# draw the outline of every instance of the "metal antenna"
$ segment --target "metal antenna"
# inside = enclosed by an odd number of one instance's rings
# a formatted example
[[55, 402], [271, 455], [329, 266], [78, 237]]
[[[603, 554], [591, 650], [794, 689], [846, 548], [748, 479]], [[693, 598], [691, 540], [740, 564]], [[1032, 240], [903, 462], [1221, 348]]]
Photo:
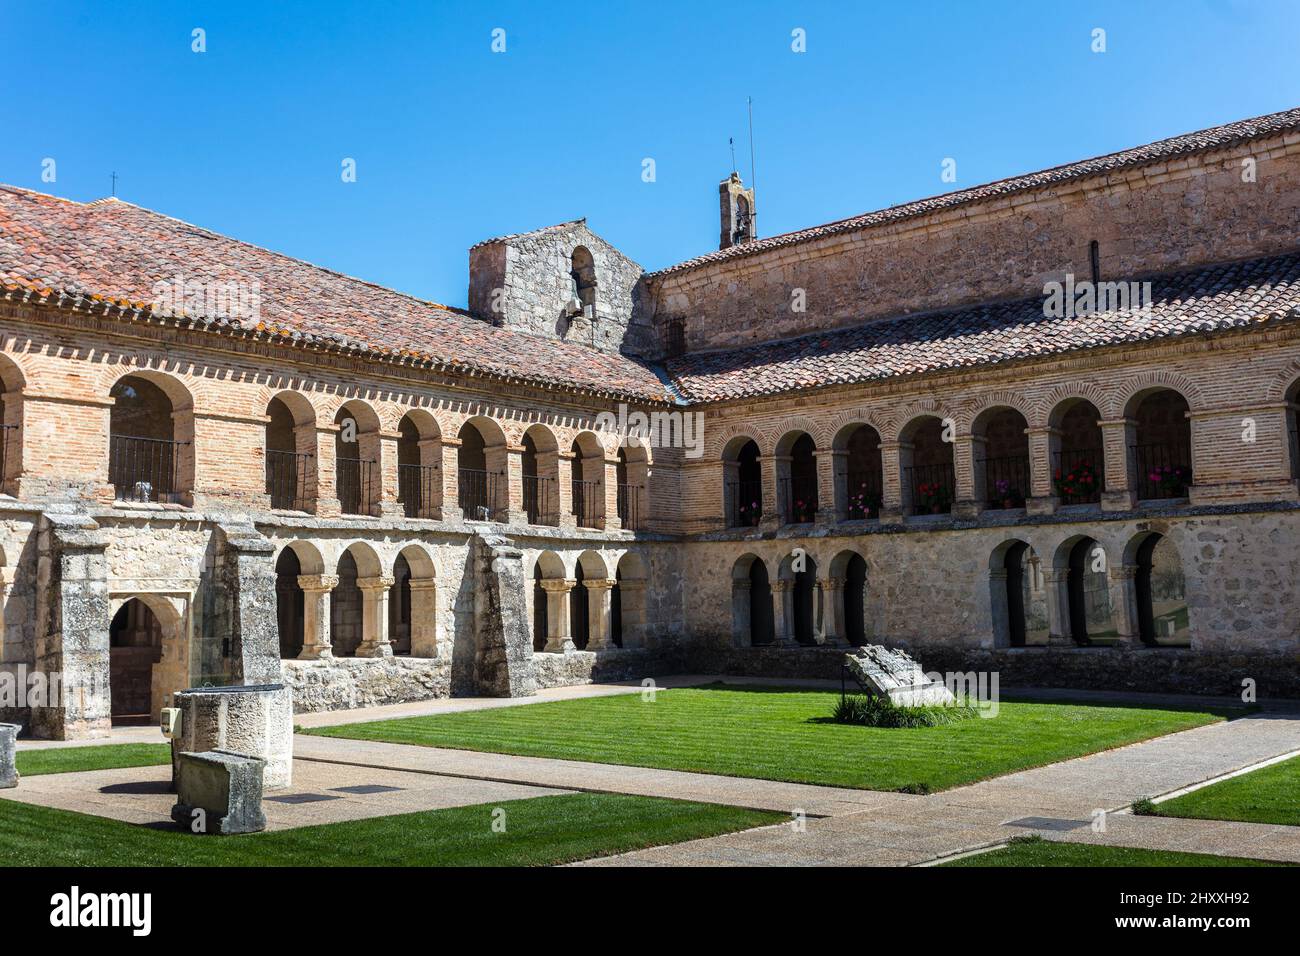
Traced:
[[[753, 126], [752, 117], [753, 113], [752, 108], [752, 97], [747, 97], [749, 120], [749, 132], [751, 159], [751, 174], [750, 189], [754, 191], [756, 196], [756, 172], [754, 155]], [[753, 238], [757, 238], [756, 227], [752, 220], [756, 217], [756, 211], [751, 207], [751, 233]]]
[[114, 170], [111, 175], [112, 187], [111, 191], [111, 195], [115, 197], [116, 193], [116, 183], [118, 178], [118, 174]]
[[729, 142], [731, 157], [731, 164], [733, 172], [736, 168], [734, 141], [734, 137], [730, 137]]

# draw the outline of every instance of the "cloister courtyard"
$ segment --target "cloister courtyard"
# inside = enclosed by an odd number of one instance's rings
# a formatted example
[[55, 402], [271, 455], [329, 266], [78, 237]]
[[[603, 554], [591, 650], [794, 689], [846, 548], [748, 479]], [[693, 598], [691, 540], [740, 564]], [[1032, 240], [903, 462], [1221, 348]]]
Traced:
[[934, 727], [876, 728], [837, 724], [829, 718], [840, 690], [825, 683], [690, 677], [549, 689], [532, 699], [466, 698], [298, 716], [292, 787], [266, 794], [267, 832], [223, 839], [191, 835], [170, 826], [170, 748], [152, 727], [120, 728], [98, 744], [29, 741], [19, 744], [20, 786], [0, 793], [0, 857], [12, 865], [552, 865], [789, 865], [1132, 866], [1280, 865], [1300, 863], [1300, 824], [1294, 796], [1300, 786], [1300, 708], [1158, 695], [1041, 691], [999, 700], [997, 714]]

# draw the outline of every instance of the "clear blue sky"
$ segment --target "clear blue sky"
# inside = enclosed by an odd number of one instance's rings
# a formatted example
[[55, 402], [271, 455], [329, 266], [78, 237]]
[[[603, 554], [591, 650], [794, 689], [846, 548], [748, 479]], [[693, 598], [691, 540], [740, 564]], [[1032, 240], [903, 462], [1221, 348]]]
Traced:
[[[736, 136], [740, 170], [749, 179], [745, 97], [754, 97], [759, 231], [769, 235], [1300, 104], [1300, 3], [1233, 0], [979, 3], [607, 2], [242, 3], [0, 2], [0, 94], [8, 121], [0, 145], [0, 181], [86, 201], [106, 195], [115, 169], [120, 197], [196, 224], [452, 306], [466, 302], [467, 246], [482, 239], [586, 215], [593, 228], [650, 270], [717, 247], [717, 183], [729, 172], [728, 136]], [[940, 163], [957, 159], [957, 185], [940, 182]], [[1094, 27], [1106, 29], [1107, 53], [1090, 51]], [[357, 182], [340, 181], [344, 157], [357, 160]], [[57, 161], [57, 183], [41, 183], [41, 162]], [[207, 53], [190, 51], [195, 27], [206, 30]], [[807, 53], [791, 52], [793, 29], [806, 30]], [[506, 53], [491, 52], [493, 28], [506, 30]], [[656, 160], [657, 182], [641, 181], [645, 157]]]

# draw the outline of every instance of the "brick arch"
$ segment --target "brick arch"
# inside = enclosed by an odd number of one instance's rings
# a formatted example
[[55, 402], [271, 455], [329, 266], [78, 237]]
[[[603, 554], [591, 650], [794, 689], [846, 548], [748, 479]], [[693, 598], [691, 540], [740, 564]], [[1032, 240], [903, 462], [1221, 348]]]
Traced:
[[761, 455], [765, 439], [761, 430], [738, 423], [732, 423], [721, 429], [710, 429], [706, 447], [706, 456], [711, 460], [720, 460], [728, 444], [736, 438], [746, 438], [754, 441], [759, 446]]
[[917, 418], [926, 417], [950, 418], [959, 424], [959, 417], [949, 409], [945, 408], [936, 398], [924, 398], [909, 403], [896, 412], [891, 422], [891, 431], [889, 435], [882, 434], [882, 440], [900, 439], [902, 431], [912, 424]]
[[1189, 379], [1181, 374], [1161, 371], [1143, 373], [1125, 384], [1121, 392], [1124, 396], [1122, 411], [1127, 415], [1133, 410], [1135, 400], [1144, 393], [1156, 389], [1170, 389], [1179, 393], [1186, 401], [1191, 412], [1205, 405], [1199, 388]]
[[14, 392], [23, 389], [32, 377], [32, 373], [20, 360], [18, 355], [7, 353], [0, 353], [0, 385], [4, 392]]
[[781, 420], [770, 429], [775, 440], [772, 444], [774, 451], [777, 443], [793, 432], [805, 432], [812, 438], [815, 447], [819, 450], [829, 447], [829, 439], [826, 435], [823, 423], [804, 415], [797, 415]]
[[1300, 358], [1292, 360], [1275, 379], [1269, 394], [1269, 400], [1277, 402], [1281, 402], [1287, 400], [1287, 395], [1295, 385], [1300, 384]]
[[961, 408], [956, 419], [959, 432], [971, 432], [975, 421], [983, 414], [998, 408], [1010, 408], [1020, 413], [1028, 426], [1033, 420], [1034, 407], [1021, 393], [1005, 390], [999, 390], [968, 402]]
[[1087, 383], [1068, 383], [1057, 387], [1038, 403], [1036, 416], [1030, 419], [1030, 428], [1048, 426], [1055, 411], [1062, 403], [1074, 399], [1086, 400], [1095, 406], [1103, 419], [1112, 419], [1118, 417], [1119, 413], [1114, 393], [1093, 383]]
[[863, 408], [856, 408], [851, 410], [840, 412], [827, 421], [825, 428], [828, 438], [828, 447], [833, 447], [853, 429], [864, 425], [873, 428], [881, 436], [882, 442], [892, 423], [889, 419], [873, 411]]

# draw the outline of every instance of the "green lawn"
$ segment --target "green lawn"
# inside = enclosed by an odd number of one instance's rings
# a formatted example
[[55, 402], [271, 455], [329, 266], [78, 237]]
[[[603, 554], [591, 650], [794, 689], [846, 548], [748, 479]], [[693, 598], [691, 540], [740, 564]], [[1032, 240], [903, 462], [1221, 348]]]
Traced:
[[1216, 721], [1224, 714], [1207, 709], [1175, 710], [1066, 703], [1003, 702], [997, 717], [969, 719], [942, 726], [916, 729], [885, 729], [836, 724], [829, 720], [838, 692], [713, 685], [709, 687], [658, 691], [652, 703], [632, 694], [320, 728], [306, 733], [493, 752], [552, 757], [881, 790], [936, 790], [1083, 755]]
[[1289, 865], [1235, 857], [1222, 857], [1213, 855], [1046, 841], [1038, 836], [1015, 839], [1005, 848], [962, 858], [942, 865], [946, 867], [1227, 867], [1264, 867]]
[[[93, 816], [0, 799], [0, 866], [527, 866], [555, 864], [721, 834], [788, 820], [788, 815], [656, 798], [593, 794], [570, 794], [455, 808], [257, 834], [228, 837], [198, 836], [179, 830], [147, 828]], [[504, 808], [505, 832], [493, 832], [493, 810]]]
[[170, 744], [113, 744], [66, 748], [49, 748], [34, 750], [18, 750], [15, 761], [20, 776], [31, 776], [47, 774], [169, 764], [170, 758]]
[[1155, 815], [1163, 816], [1300, 826], [1300, 756], [1200, 789], [1155, 805]]

